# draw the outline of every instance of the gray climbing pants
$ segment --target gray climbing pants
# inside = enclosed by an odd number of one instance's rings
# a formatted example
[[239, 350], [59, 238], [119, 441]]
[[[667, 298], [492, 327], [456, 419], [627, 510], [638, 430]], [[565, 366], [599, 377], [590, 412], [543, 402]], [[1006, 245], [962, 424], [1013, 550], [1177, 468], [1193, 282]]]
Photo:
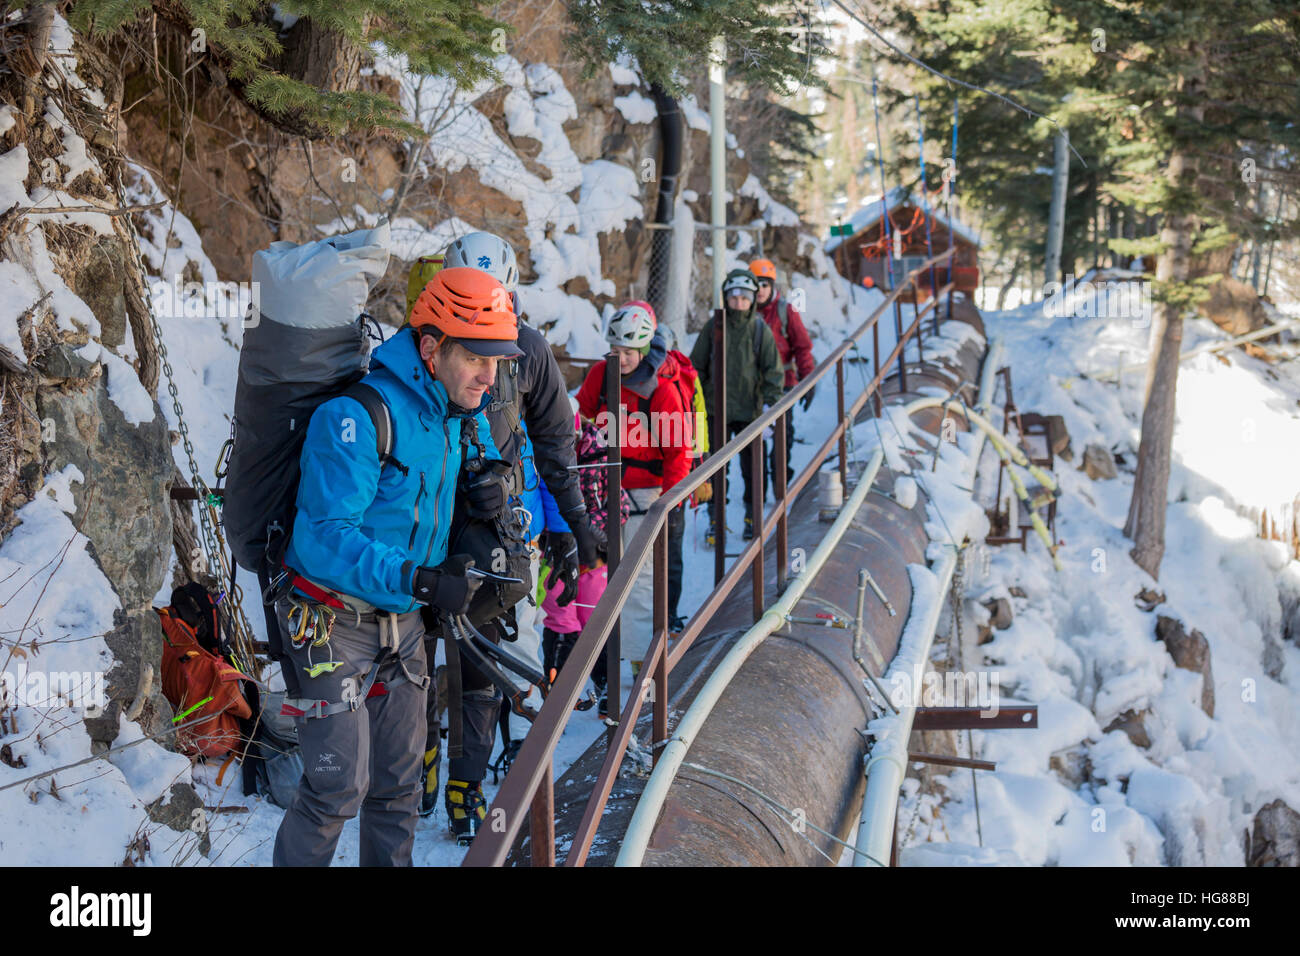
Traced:
[[[306, 710], [314, 704], [336, 712], [296, 719], [304, 770], [296, 796], [283, 819], [275, 841], [273, 860], [275, 866], [329, 866], [345, 822], [360, 813], [360, 865], [365, 866], [410, 866], [422, 787], [422, 751], [426, 736], [425, 693], [428, 670], [424, 645], [425, 629], [418, 611], [394, 616], [362, 615], [359, 625], [351, 612], [339, 612], [327, 645], [293, 650], [286, 634], [286, 678], [294, 707]], [[363, 699], [364, 683], [382, 644], [397, 651], [387, 656], [377, 673], [376, 689]], [[322, 662], [342, 664], [309, 677], [307, 668]], [[275, 607], [282, 632], [286, 631], [287, 602]]]

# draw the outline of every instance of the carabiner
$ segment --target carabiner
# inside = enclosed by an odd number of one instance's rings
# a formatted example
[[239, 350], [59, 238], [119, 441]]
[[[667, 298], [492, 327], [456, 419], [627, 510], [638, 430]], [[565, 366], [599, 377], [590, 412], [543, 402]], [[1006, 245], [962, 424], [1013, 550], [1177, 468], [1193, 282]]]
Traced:
[[313, 647], [320, 647], [328, 643], [331, 637], [336, 615], [332, 609], [324, 605], [315, 605], [315, 627], [317, 635], [313, 642]]
[[219, 452], [217, 462], [214, 471], [215, 477], [219, 480], [224, 479], [227, 475], [229, 464], [229, 458], [234, 446], [233, 431], [232, 426], [232, 437], [227, 439], [223, 444]]
[[306, 605], [298, 602], [292, 602], [286, 617], [290, 641], [294, 649], [300, 649], [307, 640], [311, 616]]

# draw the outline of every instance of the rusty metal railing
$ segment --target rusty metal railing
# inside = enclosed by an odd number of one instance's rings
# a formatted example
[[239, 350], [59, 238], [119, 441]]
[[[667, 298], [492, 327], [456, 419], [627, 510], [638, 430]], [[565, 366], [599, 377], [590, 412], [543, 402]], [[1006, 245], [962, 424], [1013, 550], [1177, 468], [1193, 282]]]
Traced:
[[[752, 574], [755, 622], [764, 612], [763, 550], [769, 537], [776, 535], [777, 593], [785, 589], [788, 568], [787, 519], [791, 506], [836, 447], [842, 487], [848, 487], [847, 433], [858, 413], [873, 395], [880, 409], [878, 390], [896, 361], [901, 389], [906, 390], [905, 345], [915, 335], [921, 348], [921, 322], [947, 292], [951, 316], [951, 282], [937, 290], [904, 331], [897, 299], [910, 285], [915, 293], [918, 273], [954, 255], [950, 249], [920, 264], [815, 370], [727, 443], [712, 444], [710, 457], [652, 504], [624, 554], [621, 547], [621, 529], [617, 521], [608, 522], [609, 574], [607, 586], [527, 736], [489, 811], [490, 825], [480, 830], [461, 865], [503, 866], [527, 816], [530, 829], [530, 854], [533, 866], [555, 866], [553, 754], [603, 644], [607, 647], [607, 695], [613, 706], [620, 700], [618, 621], [644, 562], [653, 561], [653, 630], [651, 642], [617, 722], [607, 733], [605, 757], [563, 865], [583, 866], [652, 681], [652, 733], [655, 744], [667, 740], [668, 677], [746, 573]], [[731, 459], [745, 452], [751, 456], [755, 536], [715, 579], [715, 588], [670, 648], [667, 605], [668, 514], [707, 481], [714, 481], [714, 502], [725, 502], [725, 474]], [[838, 421], [806, 466], [787, 487], [785, 468], [785, 415], [804, 394], [829, 375], [835, 369]], [[619, 515], [621, 440], [624, 430], [618, 362], [611, 355], [606, 364], [607, 406], [615, 417], [610, 448], [609, 515]], [[873, 335], [873, 377], [851, 405], [846, 406], [844, 357], [869, 330]], [[776, 501], [771, 514], [763, 517], [763, 431], [772, 425], [775, 445], [774, 493]], [[878, 320], [893, 305], [897, 332], [896, 345], [882, 363], [878, 346]], [[725, 435], [725, 392], [716, 406], [716, 435]], [[715, 548], [725, 555], [725, 523], [718, 520]], [[714, 352], [725, 356], [725, 321], [723, 330]]]

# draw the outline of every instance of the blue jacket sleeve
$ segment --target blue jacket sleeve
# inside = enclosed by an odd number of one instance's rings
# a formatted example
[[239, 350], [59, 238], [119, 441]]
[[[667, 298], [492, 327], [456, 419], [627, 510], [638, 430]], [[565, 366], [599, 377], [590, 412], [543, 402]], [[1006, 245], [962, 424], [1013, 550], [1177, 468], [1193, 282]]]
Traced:
[[544, 520], [545, 530], [558, 533], [571, 533], [571, 528], [561, 514], [557, 503], [545, 484], [541, 482], [540, 487], [543, 508], [545, 516]]
[[381, 466], [375, 453], [376, 433], [369, 415], [357, 401], [342, 396], [320, 405], [310, 419], [300, 459], [301, 469], [291, 550], [298, 571], [305, 576], [386, 609], [408, 609], [411, 603], [411, 564], [405, 552], [361, 533], [362, 518], [376, 497]]

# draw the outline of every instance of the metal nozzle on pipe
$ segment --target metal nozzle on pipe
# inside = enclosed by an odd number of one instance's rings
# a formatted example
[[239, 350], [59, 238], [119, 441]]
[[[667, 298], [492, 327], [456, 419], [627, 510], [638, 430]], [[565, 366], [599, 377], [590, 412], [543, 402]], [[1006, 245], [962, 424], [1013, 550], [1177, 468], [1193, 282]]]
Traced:
[[897, 617], [897, 612], [875, 580], [866, 569], [862, 569], [860, 574], [865, 576], [867, 583], [886, 609], [891, 617]]
[[[865, 596], [866, 590], [869, 584], [883, 600], [883, 595], [866, 568], [861, 568], [859, 572], [852, 656], [891, 711], [897, 715], [897, 711], [885, 690], [868, 667], [861, 654], [862, 640], [865, 630]], [[892, 606], [889, 613], [894, 616]], [[888, 601], [884, 601], [885, 605], [889, 606]]]

